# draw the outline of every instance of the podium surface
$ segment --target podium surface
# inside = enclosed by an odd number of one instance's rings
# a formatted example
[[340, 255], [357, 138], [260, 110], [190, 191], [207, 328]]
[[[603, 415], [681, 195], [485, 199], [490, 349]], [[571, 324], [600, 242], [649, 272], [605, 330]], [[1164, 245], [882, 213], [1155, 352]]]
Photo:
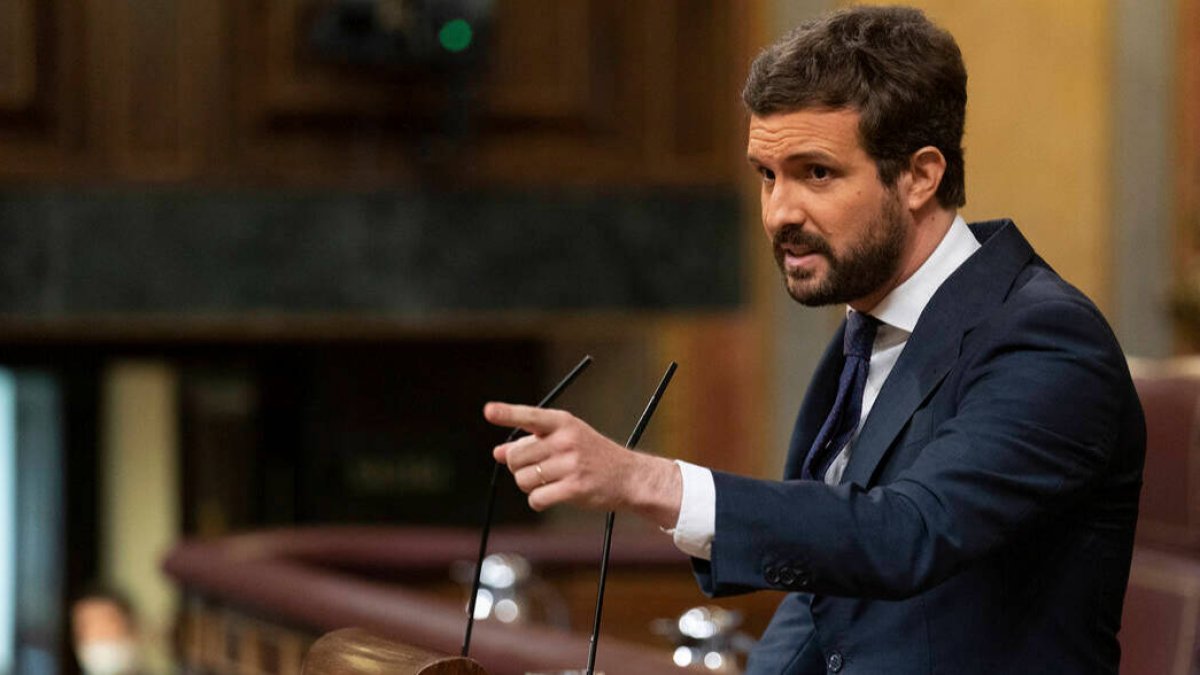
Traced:
[[487, 675], [487, 671], [476, 662], [468, 658], [446, 656], [389, 641], [357, 628], [348, 628], [329, 633], [317, 640], [309, 650], [304, 662], [302, 675]]

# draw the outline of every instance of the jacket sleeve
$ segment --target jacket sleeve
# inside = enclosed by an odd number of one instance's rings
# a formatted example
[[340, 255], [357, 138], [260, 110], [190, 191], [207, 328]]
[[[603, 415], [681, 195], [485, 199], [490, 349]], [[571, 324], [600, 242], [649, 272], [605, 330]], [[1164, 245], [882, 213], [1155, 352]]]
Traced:
[[957, 365], [960, 374], [942, 383], [956, 399], [956, 414], [941, 423], [913, 463], [885, 484], [867, 488], [852, 483], [832, 486], [816, 481], [770, 482], [714, 472], [716, 492], [716, 530], [710, 562], [695, 565], [704, 592], [720, 595], [764, 588], [800, 590], [821, 594], [882, 599], [904, 599], [931, 587], [1020, 534], [1048, 514], [1070, 507], [1105, 469], [1114, 454], [1123, 407], [1131, 404], [1126, 365], [1110, 330], [1094, 308], [1081, 302], [1057, 300], [1028, 305], [995, 320]]

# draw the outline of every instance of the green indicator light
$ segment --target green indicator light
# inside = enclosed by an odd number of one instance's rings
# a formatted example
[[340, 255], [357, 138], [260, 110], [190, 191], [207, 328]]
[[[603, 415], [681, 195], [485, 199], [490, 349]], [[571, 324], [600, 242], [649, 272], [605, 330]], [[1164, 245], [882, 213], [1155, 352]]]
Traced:
[[471, 44], [473, 37], [473, 32], [469, 23], [462, 19], [454, 19], [444, 24], [438, 34], [439, 41], [446, 50], [457, 53], [466, 50]]

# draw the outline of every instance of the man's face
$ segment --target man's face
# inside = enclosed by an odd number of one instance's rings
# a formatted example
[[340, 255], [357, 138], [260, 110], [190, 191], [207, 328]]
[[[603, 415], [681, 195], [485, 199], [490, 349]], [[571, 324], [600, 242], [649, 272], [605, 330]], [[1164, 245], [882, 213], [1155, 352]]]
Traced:
[[78, 600], [72, 608], [72, 625], [76, 642], [81, 644], [96, 641], [129, 640], [135, 633], [130, 620], [118, 604], [106, 598], [89, 598]]
[[761, 200], [763, 227], [771, 242], [788, 290], [795, 300], [809, 306], [848, 303], [867, 311], [896, 285], [901, 261], [910, 238], [911, 220], [897, 192], [880, 181], [875, 163], [859, 143], [858, 135], [859, 113], [850, 109], [834, 110], [803, 110], [750, 118], [748, 159], [762, 177]]

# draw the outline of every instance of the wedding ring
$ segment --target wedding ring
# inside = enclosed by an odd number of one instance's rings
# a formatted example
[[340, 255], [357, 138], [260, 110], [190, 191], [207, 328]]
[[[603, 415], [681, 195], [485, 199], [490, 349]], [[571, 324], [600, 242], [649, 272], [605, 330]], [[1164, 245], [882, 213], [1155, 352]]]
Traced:
[[546, 486], [548, 483], [544, 475], [542, 468], [538, 462], [534, 468], [537, 473], [542, 486]]

